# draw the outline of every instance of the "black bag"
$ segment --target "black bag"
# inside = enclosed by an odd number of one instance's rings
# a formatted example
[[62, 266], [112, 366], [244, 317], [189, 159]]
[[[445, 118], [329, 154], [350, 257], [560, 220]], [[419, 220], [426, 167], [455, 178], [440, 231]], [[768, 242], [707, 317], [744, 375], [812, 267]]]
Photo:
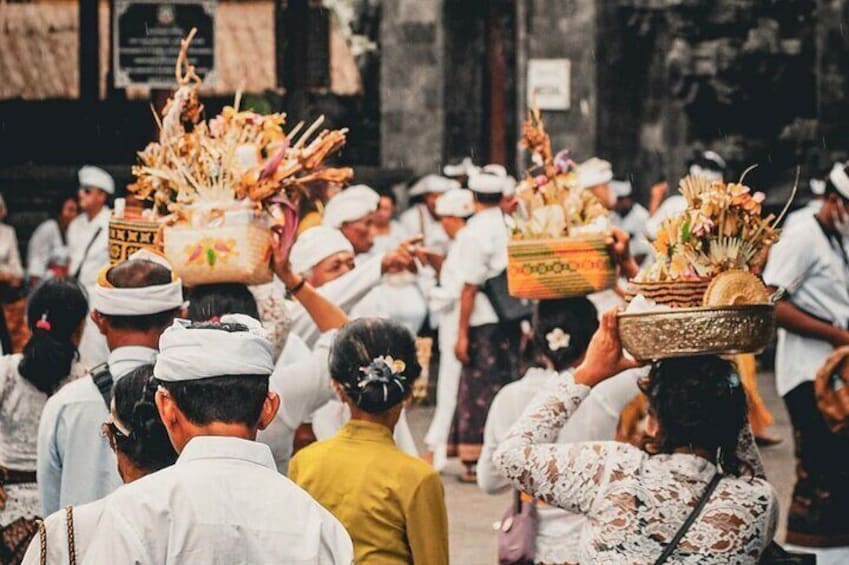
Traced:
[[510, 295], [508, 290], [507, 273], [505, 269], [502, 273], [484, 282], [482, 289], [492, 305], [495, 312], [500, 322], [514, 323], [531, 318], [533, 313], [533, 305], [530, 300], [517, 298]]
[[811, 553], [793, 552], [787, 551], [778, 544], [773, 541], [766, 548], [759, 562], [762, 565], [816, 565], [816, 555]]

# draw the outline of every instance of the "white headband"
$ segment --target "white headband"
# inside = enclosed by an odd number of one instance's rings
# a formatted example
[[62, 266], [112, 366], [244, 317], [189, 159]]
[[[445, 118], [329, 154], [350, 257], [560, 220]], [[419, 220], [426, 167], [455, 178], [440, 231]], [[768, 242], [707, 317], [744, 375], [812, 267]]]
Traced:
[[160, 336], [159, 347], [160, 351], [154, 367], [154, 376], [162, 382], [175, 382], [192, 381], [223, 376], [250, 375], [270, 375], [274, 368], [272, 346], [260, 322], [246, 315], [224, 315], [220, 320], [222, 324], [242, 324], [248, 330], [233, 332], [217, 328], [189, 329], [190, 321], [178, 320]]
[[349, 240], [337, 229], [330, 228], [326, 226], [316, 226], [305, 231], [297, 238], [290, 251], [290, 261], [293, 272], [303, 274], [325, 259], [333, 255], [344, 252], [354, 254], [354, 249]]
[[154, 314], [176, 309], [183, 305], [182, 281], [178, 279], [166, 284], [132, 288], [122, 288], [106, 287], [99, 284], [95, 287], [94, 294], [92, 298], [92, 308], [102, 314], [118, 316], [138, 316]]
[[841, 195], [845, 198], [849, 199], [849, 177], [846, 173], [844, 163], [835, 163], [829, 175], [829, 179]]

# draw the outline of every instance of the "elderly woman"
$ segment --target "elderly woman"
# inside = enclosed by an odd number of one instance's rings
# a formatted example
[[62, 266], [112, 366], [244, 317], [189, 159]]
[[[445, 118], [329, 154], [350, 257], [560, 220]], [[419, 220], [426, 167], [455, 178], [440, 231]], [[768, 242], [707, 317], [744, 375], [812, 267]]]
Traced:
[[[649, 377], [641, 385], [649, 399], [650, 415], [648, 430], [653, 439], [649, 452], [627, 444], [607, 442], [551, 443], [595, 385], [636, 364], [624, 358], [618, 336], [616, 312], [605, 313], [601, 327], [589, 345], [585, 360], [573, 373], [562, 376], [536, 398], [495, 453], [495, 465], [518, 488], [547, 503], [587, 517], [578, 550], [580, 562], [651, 563], [665, 553], [679, 563], [756, 563], [775, 533], [778, 510], [777, 496], [765, 478], [746, 423], [746, 397], [731, 364], [713, 355], [660, 361], [652, 367]], [[673, 541], [690, 514], [695, 512], [695, 520], [677, 544]], [[704, 507], [697, 510], [704, 497]]]

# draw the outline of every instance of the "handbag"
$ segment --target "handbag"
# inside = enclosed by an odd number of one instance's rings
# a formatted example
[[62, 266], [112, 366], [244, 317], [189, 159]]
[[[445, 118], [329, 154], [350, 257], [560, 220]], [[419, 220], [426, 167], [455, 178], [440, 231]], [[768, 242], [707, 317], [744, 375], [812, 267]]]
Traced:
[[791, 552], [786, 550], [773, 540], [766, 548], [759, 561], [760, 565], [816, 565], [816, 555], [811, 553]]
[[520, 299], [510, 295], [508, 288], [507, 270], [505, 269], [502, 273], [485, 281], [482, 288], [483, 292], [489, 300], [500, 322], [514, 323], [531, 318], [533, 313], [533, 305], [531, 301], [527, 299]]
[[817, 406], [821, 413], [830, 431], [835, 434], [845, 435], [849, 433], [849, 361], [849, 346], [844, 346], [834, 351], [817, 372], [814, 384], [814, 389]]
[[[68, 546], [69, 565], [76, 565], [75, 540], [73, 517], [73, 506], [69, 505], [65, 507], [66, 515], [66, 522]], [[38, 526], [38, 533], [40, 544], [40, 565], [47, 565], [47, 532], [43, 521], [39, 521]]]
[[533, 564], [535, 553], [535, 542], [538, 518], [536, 502], [523, 503], [520, 490], [514, 490], [514, 502], [503, 515], [497, 534], [498, 561], [500, 565], [520, 565]]

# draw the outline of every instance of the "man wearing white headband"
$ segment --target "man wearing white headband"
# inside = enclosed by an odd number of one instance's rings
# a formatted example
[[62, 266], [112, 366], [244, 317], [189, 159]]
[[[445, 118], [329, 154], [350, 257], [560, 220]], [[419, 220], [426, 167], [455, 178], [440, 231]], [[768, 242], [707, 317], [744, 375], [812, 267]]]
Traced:
[[773, 290], [784, 289], [785, 295], [776, 305], [776, 316], [779, 326], [776, 356], [776, 384], [788, 410], [796, 442], [797, 480], [788, 518], [786, 542], [818, 554], [818, 562], [841, 563], [849, 561], [849, 522], [835, 519], [849, 504], [849, 439], [830, 430], [817, 406], [814, 382], [817, 373], [835, 349], [849, 344], [849, 258], [846, 253], [849, 240], [849, 166], [845, 163], [835, 163], [827, 178], [823, 203], [819, 212], [802, 215], [783, 231], [780, 241], [772, 247], [762, 278]]
[[487, 281], [503, 276], [507, 266], [507, 251], [508, 231], [500, 205], [503, 198], [504, 178], [496, 174], [483, 172], [470, 176], [468, 184], [475, 197], [476, 214], [470, 218], [457, 243], [457, 260], [462, 269], [459, 283], [459, 297], [457, 306], [455, 356], [463, 366], [458, 393], [456, 426], [459, 457], [467, 469], [461, 479], [466, 482], [475, 482], [475, 469], [483, 438], [483, 429], [489, 404], [501, 386], [515, 379], [518, 372], [518, 340], [520, 335], [518, 321], [500, 320], [490, 299], [484, 291]]
[[66, 385], [49, 399], [42, 414], [39, 429], [37, 462], [39, 492], [44, 517], [69, 504], [75, 505], [87, 503], [105, 496], [121, 484], [110, 445], [100, 433], [101, 426], [108, 416], [113, 382], [139, 366], [152, 363], [156, 357], [160, 334], [179, 312], [183, 304], [182, 283], [172, 272], [167, 262], [160, 257], [145, 251], [139, 251], [129, 260], [103, 272], [91, 295], [92, 317], [96, 326], [104, 336], [110, 350], [108, 362], [92, 369], [89, 375]]
[[612, 223], [630, 236], [629, 243], [632, 257], [641, 258], [651, 253], [651, 247], [645, 237], [645, 226], [650, 216], [647, 209], [633, 199], [633, 188], [630, 180], [612, 180], [609, 185], [616, 198], [611, 217]]
[[610, 188], [609, 184], [613, 178], [612, 168], [610, 162], [596, 157], [593, 157], [578, 165], [576, 169], [577, 177], [577, 181], [579, 188], [592, 192], [606, 209], [611, 209], [615, 202], [615, 196]]
[[79, 199], [81, 214], [70, 223], [66, 234], [70, 257], [69, 273], [90, 291], [94, 287], [99, 271], [109, 264], [108, 237], [108, 224], [111, 211], [107, 205], [108, 199], [115, 195], [115, 184], [111, 175], [101, 168], [92, 166], [84, 166], [78, 172]]
[[424, 238], [424, 246], [433, 251], [444, 255], [447, 251], [449, 238], [440, 225], [438, 215], [435, 209], [435, 204], [440, 195], [452, 189], [460, 188], [460, 184], [455, 180], [433, 174], [429, 174], [423, 177], [412, 186], [409, 192], [410, 199], [420, 199], [420, 201], [401, 214], [399, 220], [409, 235], [421, 234]]
[[356, 253], [360, 254], [369, 253], [374, 243], [373, 215], [377, 208], [381, 197], [372, 189], [364, 185], [357, 185], [346, 189], [331, 199], [325, 208], [322, 225], [331, 228], [340, 230], [351, 243]]
[[232, 563], [352, 563], [353, 545], [342, 525], [313, 499], [278, 472], [269, 447], [255, 441], [257, 432], [270, 424], [279, 408], [279, 396], [269, 389], [269, 378], [274, 366], [271, 344], [258, 321], [245, 315], [225, 315], [218, 324], [191, 324], [180, 319], [162, 334], [154, 375], [160, 384], [155, 403], [174, 448], [180, 454], [176, 464], [125, 486], [108, 498], [97, 532], [86, 556], [86, 562], [98, 564], [125, 563], [199, 563], [228, 565]]
[[428, 449], [425, 458], [430, 461], [437, 470], [443, 469], [447, 462], [447, 445], [457, 403], [457, 397], [462, 364], [457, 360], [454, 350], [458, 338], [459, 301], [463, 286], [462, 240], [466, 231], [467, 220], [476, 212], [475, 195], [468, 189], [454, 189], [440, 196], [436, 203], [436, 209], [445, 230], [454, 243], [441, 266], [438, 286], [432, 289], [429, 302], [431, 316], [439, 320], [439, 342], [440, 358], [437, 385], [436, 411], [425, 438], [425, 443]]

